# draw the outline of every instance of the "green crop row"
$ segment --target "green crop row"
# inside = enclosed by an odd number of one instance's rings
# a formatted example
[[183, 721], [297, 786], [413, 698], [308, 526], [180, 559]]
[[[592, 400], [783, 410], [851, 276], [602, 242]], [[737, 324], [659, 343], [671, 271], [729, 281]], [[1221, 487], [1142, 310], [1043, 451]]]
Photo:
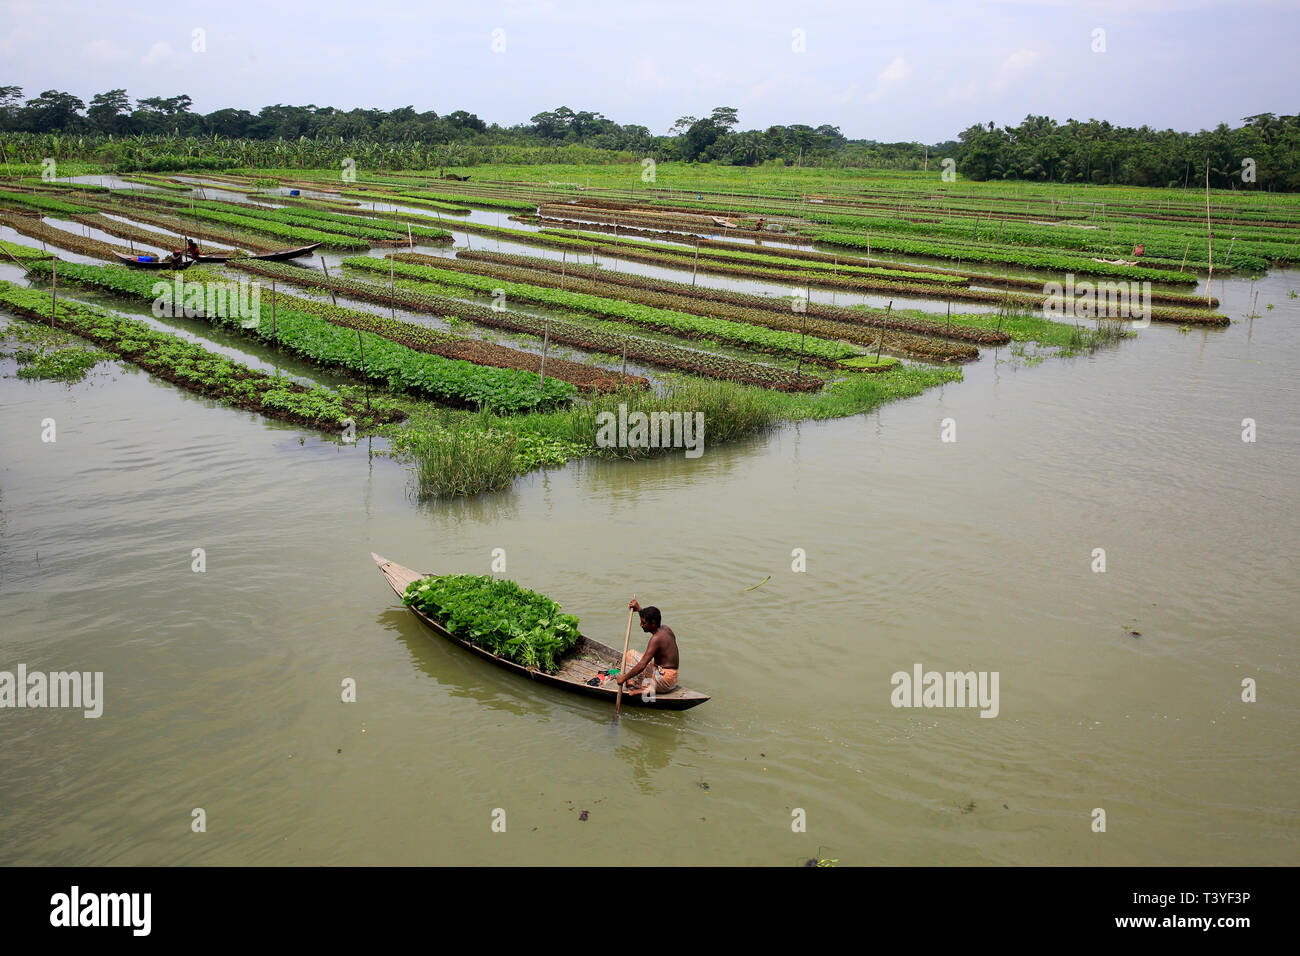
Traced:
[[[263, 220], [335, 233], [348, 238], [356, 237], [383, 240], [406, 238], [407, 230], [382, 219], [334, 213], [310, 207], [300, 207], [269, 209], [257, 206], [243, 206], [211, 201], [202, 201], [195, 204], [196, 208], [220, 212], [231, 212]], [[411, 235], [450, 242], [452, 237], [448, 231], [425, 226], [411, 225]]]
[[[862, 275], [902, 281], [933, 283], [943, 285], [967, 285], [968, 281], [965, 277], [946, 274], [906, 271], [877, 267], [840, 264], [833, 270], [809, 265], [807, 261], [786, 258], [774, 253], [752, 253], [702, 247], [699, 254], [700, 258], [753, 264], [774, 269], [825, 272], [837, 275]], [[688, 263], [694, 258], [693, 252], [646, 241], [600, 237], [601, 245], [623, 247], [643, 251], [651, 251], [679, 257]], [[582, 240], [593, 238], [577, 231], [545, 229], [542, 234]]]
[[[463, 287], [445, 287], [424, 282], [390, 287], [338, 276], [327, 277], [314, 270], [295, 269], [290, 282], [330, 290], [359, 299], [398, 306], [415, 311], [470, 321], [480, 325], [539, 338], [548, 334], [550, 341], [605, 355], [624, 355], [632, 361], [706, 377], [789, 392], [817, 392], [825, 385], [821, 378], [776, 367], [615, 332], [557, 320], [548, 320], [531, 314], [485, 308], [452, 297], [465, 294]], [[240, 268], [267, 274], [273, 263], [241, 263]]]
[[12, 205], [18, 205], [58, 214], [67, 215], [85, 214], [95, 210], [85, 205], [70, 203], [63, 200], [39, 194], [19, 193], [7, 191], [0, 191], [0, 202]]
[[419, 239], [426, 239], [441, 243], [451, 243], [453, 234], [444, 229], [413, 223], [406, 220], [394, 222], [375, 217], [334, 213], [314, 206], [294, 207], [292, 211], [295, 221], [307, 220], [314, 221], [322, 226], [341, 226], [343, 232], [354, 231], [359, 227], [382, 231], [382, 235], [373, 237], [389, 239], [406, 239], [409, 235]]
[[348, 249], [368, 248], [370, 244], [353, 236], [293, 225], [258, 216], [201, 208], [196, 206], [190, 215], [198, 219], [237, 226], [257, 232], [265, 233], [304, 244], [319, 243], [329, 248]]
[[[453, 215], [466, 215], [471, 211], [467, 206], [459, 205], [450, 205], [442, 202], [401, 194], [394, 193], [384, 190], [371, 190], [366, 187], [357, 187], [356, 191], [348, 191], [347, 196], [356, 200], [397, 205], [406, 205], [425, 208]], [[365, 196], [355, 194], [363, 191]]]
[[[266, 374], [139, 321], [81, 303], [65, 299], [58, 302], [54, 318], [55, 324], [169, 381], [232, 406], [255, 410], [267, 416], [324, 429], [342, 428], [350, 417], [358, 425], [374, 424], [400, 417], [389, 411], [369, 411], [329, 390]], [[0, 305], [35, 321], [50, 322], [50, 297], [42, 291], [0, 281]]]
[[[422, 188], [417, 196], [403, 191], [394, 194], [405, 200], [413, 199], [462, 205], [493, 210], [497, 209], [511, 211], [533, 212], [538, 206], [534, 203], [465, 194], [444, 194], [424, 191]], [[404, 188], [411, 188], [409, 184]]]
[[[870, 327], [859, 321], [837, 321], [808, 316], [807, 303], [799, 302], [803, 309], [796, 312], [793, 302], [768, 302], [761, 308], [718, 301], [708, 302], [683, 295], [648, 288], [639, 283], [618, 286], [617, 293], [619, 299], [657, 308], [691, 313], [707, 307], [709, 317], [810, 335], [823, 340], [841, 340], [872, 349], [879, 347], [937, 361], [967, 361], [979, 357], [975, 346]], [[572, 292], [600, 296], [608, 292], [596, 279], [573, 275], [563, 276], [557, 273], [475, 261], [443, 260], [458, 270], [489, 276], [494, 279], [534, 286], [564, 287]]]
[[1195, 275], [1180, 272], [1101, 263], [1089, 259], [1016, 248], [998, 250], [956, 245], [951, 243], [930, 241], [892, 236], [863, 235], [839, 233], [818, 233], [812, 238], [819, 243], [855, 249], [869, 249], [971, 262], [1010, 264], [1067, 273], [1102, 275], [1164, 283], [1193, 285], [1198, 281]]
[[33, 247], [11, 242], [0, 240], [0, 249], [8, 256], [0, 255], [0, 259], [11, 257], [21, 260], [32, 259], [42, 259], [49, 258], [49, 254]]
[[[1208, 268], [1203, 236], [1193, 237], [1183, 228], [1162, 229], [1153, 223], [1115, 224], [1106, 229], [1089, 229], [1068, 225], [1043, 225], [1010, 220], [971, 219], [959, 222], [913, 221], [885, 217], [835, 216], [828, 217], [829, 224], [857, 233], [870, 232], [874, 242], [877, 235], [918, 235], [928, 237], [950, 236], [971, 245], [1017, 247], [1034, 246], [1099, 256], [1124, 257], [1138, 244], [1143, 244], [1145, 257], [1181, 264], [1186, 253], [1186, 265], [1194, 269]], [[1267, 268], [1267, 259], [1254, 253], [1240, 240], [1232, 251], [1231, 265], [1246, 270]], [[1227, 244], [1220, 244], [1215, 256], [1216, 269], [1229, 264]]]
[[[484, 408], [509, 413], [567, 404], [577, 392], [571, 384], [550, 379], [540, 387], [536, 377], [526, 372], [488, 367], [420, 352], [372, 333], [346, 329], [312, 315], [307, 307], [296, 307], [291, 296], [276, 297], [277, 309], [267, 302], [260, 302], [260, 314], [251, 320], [235, 315], [200, 315], [208, 321], [256, 337], [323, 366], [342, 369], [354, 375], [381, 381], [391, 389], [423, 395], [452, 405]], [[158, 299], [158, 280], [144, 273], [118, 266], [84, 266], [60, 263], [58, 279], [101, 289], [151, 303]], [[35, 263], [34, 272], [48, 272], [49, 263]]]
[[715, 319], [608, 298], [518, 283], [425, 266], [366, 257], [352, 257], [344, 260], [344, 265], [380, 272], [392, 271], [405, 277], [465, 288], [492, 295], [500, 288], [507, 297], [610, 318], [693, 338], [706, 338], [774, 354], [798, 355], [803, 354], [833, 361], [854, 356], [859, 352], [846, 344], [719, 319]]
[[[590, 265], [562, 264], [552, 259], [486, 251], [460, 251], [455, 260], [447, 260], [448, 267], [492, 274], [482, 264], [499, 264], [557, 276], [564, 274], [601, 283], [664, 292], [712, 303], [721, 303], [774, 311], [791, 311], [792, 299], [746, 293], [704, 285], [694, 285], [598, 268]], [[986, 345], [1008, 344], [1011, 338], [988, 330], [945, 327], [943, 323], [903, 317], [880, 310], [865, 312], [807, 302], [802, 304], [807, 316], [926, 336], [935, 336]]]

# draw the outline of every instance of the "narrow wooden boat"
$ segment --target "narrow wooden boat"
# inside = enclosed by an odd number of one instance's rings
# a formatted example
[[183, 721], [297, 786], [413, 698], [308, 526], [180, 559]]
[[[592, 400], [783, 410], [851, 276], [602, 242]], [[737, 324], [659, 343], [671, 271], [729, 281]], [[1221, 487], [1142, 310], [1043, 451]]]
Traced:
[[222, 254], [200, 253], [195, 257], [193, 257], [193, 261], [197, 262], [212, 263], [225, 263], [236, 257], [231, 253]]
[[310, 255], [322, 244], [318, 242], [306, 246], [275, 252], [249, 255], [245, 258], [264, 261], [285, 261]]
[[180, 271], [186, 269], [193, 263], [189, 260], [185, 260], [179, 265], [173, 265], [167, 258], [157, 258], [153, 261], [141, 261], [136, 257], [114, 252], [117, 259], [125, 265], [133, 268], [149, 270], [169, 270]]
[[[586, 637], [580, 637], [578, 645], [565, 659], [556, 674], [549, 674], [519, 665], [453, 635], [434, 619], [417, 608], [405, 605], [438, 635], [480, 657], [517, 674], [548, 685], [603, 700], [612, 708], [615, 703], [617, 687], [611, 679], [596, 686], [585, 683], [601, 670], [620, 666], [620, 650]], [[624, 706], [639, 706], [668, 710], [684, 710], [707, 701], [710, 697], [679, 685], [670, 692], [656, 695], [653, 700], [644, 700], [639, 693], [623, 693]], [[372, 556], [385, 578], [400, 599], [410, 583], [428, 575], [413, 571], [372, 552]]]

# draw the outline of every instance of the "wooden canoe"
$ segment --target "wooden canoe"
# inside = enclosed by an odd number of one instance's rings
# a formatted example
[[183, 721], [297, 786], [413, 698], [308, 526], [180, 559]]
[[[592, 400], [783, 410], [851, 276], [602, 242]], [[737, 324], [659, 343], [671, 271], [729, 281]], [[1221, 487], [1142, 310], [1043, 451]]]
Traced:
[[250, 255], [245, 258], [264, 261], [285, 261], [310, 255], [322, 244], [318, 242], [306, 246], [275, 252]]
[[167, 258], [159, 258], [154, 261], [142, 262], [135, 257], [114, 252], [120, 262], [133, 268], [151, 270], [172, 270], [179, 271], [187, 268], [193, 263], [187, 259], [179, 265], [173, 265]]
[[[453, 635], [429, 615], [410, 605], [404, 605], [440, 636], [480, 657], [517, 674], [550, 686], [600, 699], [612, 708], [615, 702], [616, 686], [610, 679], [597, 686], [588, 685], [586, 681], [596, 676], [598, 671], [610, 667], [619, 667], [620, 650], [586, 637], [580, 637], [578, 645], [565, 659], [556, 674], [549, 674], [514, 663]], [[710, 697], [679, 685], [670, 692], [656, 695], [653, 700], [644, 700], [639, 693], [623, 693], [623, 705], [669, 710], [684, 710], [708, 701]], [[411, 582], [426, 576], [390, 561], [372, 552], [372, 556], [385, 578], [400, 599]]]

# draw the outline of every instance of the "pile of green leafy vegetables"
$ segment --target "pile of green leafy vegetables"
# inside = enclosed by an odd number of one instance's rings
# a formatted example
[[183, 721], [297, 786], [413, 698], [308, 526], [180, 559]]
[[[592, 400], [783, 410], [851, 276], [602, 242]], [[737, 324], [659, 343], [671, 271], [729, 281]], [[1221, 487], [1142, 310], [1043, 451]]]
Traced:
[[576, 616], [563, 613], [559, 604], [544, 595], [528, 590], [509, 580], [496, 579], [487, 575], [452, 575], [424, 577], [411, 583], [403, 596], [404, 603], [419, 609], [437, 621], [455, 636], [523, 666], [554, 674], [564, 654], [575, 646], [579, 638], [579, 622]]

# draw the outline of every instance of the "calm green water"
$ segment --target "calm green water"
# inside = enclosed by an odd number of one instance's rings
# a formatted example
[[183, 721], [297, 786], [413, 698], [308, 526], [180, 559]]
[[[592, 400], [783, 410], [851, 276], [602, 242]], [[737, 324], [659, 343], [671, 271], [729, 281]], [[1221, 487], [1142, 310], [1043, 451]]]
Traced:
[[[820, 852], [845, 864], [1294, 864], [1300, 839], [1295, 728], [1299, 718], [1296, 476], [1300, 458], [1295, 369], [1300, 357], [1299, 275], [1279, 273], [1258, 284], [1262, 317], [1215, 333], [1155, 325], [1113, 351], [1035, 365], [992, 351], [958, 383], [854, 419], [787, 428], [748, 443], [644, 463], [579, 463], [522, 479], [508, 493], [420, 506], [407, 497], [405, 469], [389, 459], [205, 401], [112, 363], [76, 387], [18, 381], [1, 361], [0, 477], [0, 669], [104, 671], [104, 716], [62, 710], [0, 709], [0, 864], [608, 863], [613, 840], [632, 840], [626, 861], [794, 865]], [[621, 642], [629, 596], [658, 604], [681, 640], [683, 682], [714, 699], [684, 714], [629, 711], [616, 729], [603, 705], [522, 682], [430, 636], [396, 600], [370, 561], [370, 550], [422, 570], [488, 572], [494, 548], [505, 549], [509, 576], [559, 599], [597, 639]], [[1000, 713], [892, 707], [890, 675], [918, 663], [929, 670], [998, 671]], [[1224, 311], [1244, 316], [1247, 282], [1226, 288]], [[1240, 701], [1243, 677], [1258, 681], [1258, 703]], [[358, 702], [340, 701], [343, 679], [356, 679]], [[1257, 420], [1258, 441], [1241, 442], [1244, 417]], [[942, 419], [955, 419], [957, 442], [940, 442]], [[191, 810], [202, 807], [208, 832], [191, 833]], [[41, 442], [43, 418], [56, 419], [57, 442]], [[1093, 548], [1106, 549], [1107, 572], [1091, 572]], [[1107, 833], [1090, 830], [1095, 807], [1107, 810]], [[792, 549], [806, 549], [807, 572], [791, 571]], [[793, 808], [806, 811], [807, 833], [791, 832]], [[191, 571], [193, 548], [206, 549], [206, 572]], [[495, 809], [506, 811], [506, 833], [492, 832]]]

